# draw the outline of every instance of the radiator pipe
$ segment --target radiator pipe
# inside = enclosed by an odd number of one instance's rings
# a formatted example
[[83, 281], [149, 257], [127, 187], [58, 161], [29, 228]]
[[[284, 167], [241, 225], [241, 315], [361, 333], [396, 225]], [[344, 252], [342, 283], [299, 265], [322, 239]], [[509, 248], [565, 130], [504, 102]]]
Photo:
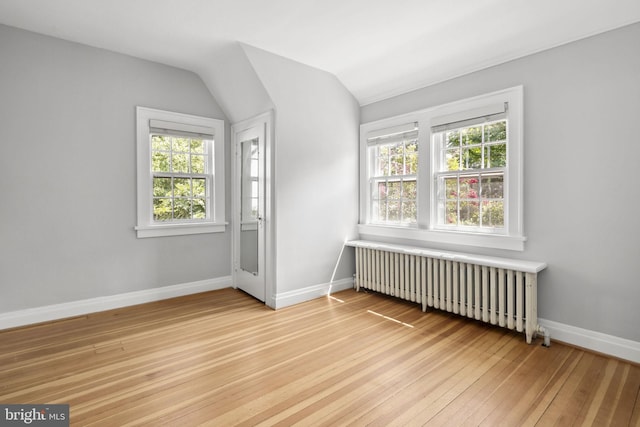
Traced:
[[543, 342], [542, 346], [546, 347], [550, 347], [550, 334], [549, 330], [539, 325], [537, 325], [536, 333], [542, 335], [543, 335]]

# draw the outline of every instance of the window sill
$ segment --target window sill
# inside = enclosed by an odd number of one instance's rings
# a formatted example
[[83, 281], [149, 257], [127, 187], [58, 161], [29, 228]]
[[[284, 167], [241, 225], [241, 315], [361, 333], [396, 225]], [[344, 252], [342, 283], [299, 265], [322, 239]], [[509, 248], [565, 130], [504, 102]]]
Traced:
[[183, 235], [214, 233], [218, 233], [225, 232], [227, 223], [216, 223], [209, 222], [205, 223], [195, 223], [171, 224], [137, 226], [135, 228], [138, 238], [144, 238], [159, 237]]
[[501, 249], [517, 251], [523, 251], [526, 237], [518, 236], [493, 235], [489, 234], [436, 231], [417, 228], [384, 226], [365, 224], [358, 224], [359, 235], [364, 236], [393, 238], [407, 240], [468, 246]]

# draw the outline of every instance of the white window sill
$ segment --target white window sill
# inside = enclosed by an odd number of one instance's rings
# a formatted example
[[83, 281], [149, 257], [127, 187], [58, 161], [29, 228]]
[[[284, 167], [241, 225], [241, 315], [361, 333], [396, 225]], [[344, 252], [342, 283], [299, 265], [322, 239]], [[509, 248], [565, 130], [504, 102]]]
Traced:
[[162, 237], [167, 236], [188, 235], [195, 234], [216, 233], [225, 232], [227, 223], [216, 223], [208, 222], [206, 223], [194, 223], [172, 224], [148, 225], [135, 227], [138, 239], [139, 238]]
[[358, 231], [361, 236], [382, 237], [393, 238], [407, 240], [468, 246], [523, 251], [526, 237], [520, 236], [510, 236], [475, 233], [436, 231], [410, 227], [399, 227], [364, 224], [358, 224]]

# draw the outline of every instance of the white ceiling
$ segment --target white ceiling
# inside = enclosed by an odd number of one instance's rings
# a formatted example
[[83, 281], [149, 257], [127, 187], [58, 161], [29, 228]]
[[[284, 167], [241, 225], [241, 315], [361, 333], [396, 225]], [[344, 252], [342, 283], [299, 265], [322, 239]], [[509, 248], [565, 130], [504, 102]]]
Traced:
[[191, 70], [201, 75], [212, 72], [217, 50], [229, 43], [241, 42], [329, 72], [338, 77], [362, 105], [625, 25], [640, 21], [640, 0], [214, 0], [0, 0], [0, 23]]

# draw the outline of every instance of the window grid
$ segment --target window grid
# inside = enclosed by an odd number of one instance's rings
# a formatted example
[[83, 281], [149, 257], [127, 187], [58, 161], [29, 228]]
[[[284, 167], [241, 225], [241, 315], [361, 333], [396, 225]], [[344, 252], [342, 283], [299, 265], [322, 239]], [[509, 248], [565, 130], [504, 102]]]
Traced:
[[506, 160], [507, 140], [507, 120], [501, 120], [464, 127], [438, 133], [440, 154], [439, 172], [435, 173], [438, 196], [438, 225], [450, 228], [468, 228], [489, 231], [502, 231], [505, 227], [504, 183], [507, 166]]
[[257, 222], [259, 217], [258, 213], [259, 195], [259, 163], [258, 138], [242, 143], [242, 172], [243, 180], [241, 184], [241, 217], [243, 222]]
[[153, 221], [158, 222], [195, 222], [205, 220], [211, 216], [208, 210], [210, 178], [208, 152], [211, 141], [206, 139], [175, 136], [152, 133], [150, 137], [152, 152], [151, 158], [153, 210]]
[[415, 136], [404, 138], [397, 143], [387, 144], [378, 144], [370, 147], [375, 173], [370, 179], [371, 191], [371, 210], [373, 222], [389, 224], [415, 225], [417, 221], [417, 165], [418, 155], [417, 138]]

